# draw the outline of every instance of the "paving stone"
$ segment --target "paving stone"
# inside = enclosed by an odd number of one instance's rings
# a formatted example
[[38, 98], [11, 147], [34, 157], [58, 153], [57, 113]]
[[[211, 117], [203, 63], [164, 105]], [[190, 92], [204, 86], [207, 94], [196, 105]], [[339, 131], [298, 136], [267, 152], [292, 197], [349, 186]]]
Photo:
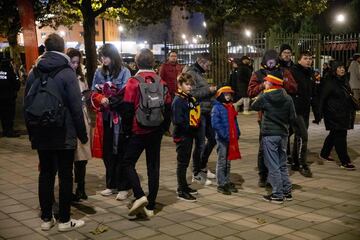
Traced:
[[216, 226], [210, 227], [202, 229], [201, 228], [201, 232], [203, 232], [211, 235], [218, 238], [222, 238], [227, 236], [236, 234], [238, 231], [236, 230], [223, 225], [220, 225]]
[[35, 233], [29, 228], [24, 226], [15, 226], [17, 227], [13, 227], [5, 228], [1, 229], [0, 234], [0, 236], [6, 239], [10, 238], [23, 236], [26, 235]]
[[0, 232], [1, 230], [1, 229], [14, 227], [17, 226], [21, 226], [21, 223], [13, 219], [9, 218], [5, 219], [0, 221]]
[[153, 230], [149, 228], [145, 227], [139, 227], [129, 230], [123, 232], [123, 233], [133, 238], [138, 239], [145, 238], [149, 237], [153, 235], [156, 235], [156, 232]]
[[25, 206], [20, 204], [15, 204], [17, 205], [12, 205], [3, 207], [2, 206], [1, 211], [8, 214], [11, 213], [20, 212], [30, 210], [29, 208]]
[[291, 233], [302, 238], [310, 240], [315, 240], [326, 239], [332, 235], [312, 228], [307, 228]]
[[306, 221], [301, 220], [299, 219], [294, 218], [290, 219], [284, 220], [278, 222], [278, 224], [289, 228], [298, 230], [301, 229], [308, 227], [312, 225], [313, 225], [313, 223]]
[[36, 240], [44, 240], [48, 239], [41, 235], [36, 233], [32, 233], [34, 234], [28, 234], [23, 236], [12, 238], [10, 239], [13, 240], [27, 240], [31, 239]]
[[30, 210], [29, 211], [25, 211], [13, 213], [9, 214], [11, 217], [19, 221], [33, 218], [38, 216], [38, 211]]
[[324, 222], [326, 223], [323, 223], [312, 226], [312, 228], [328, 233], [332, 235], [336, 235], [347, 231], [351, 230], [351, 228], [338, 223], [328, 222]]
[[264, 231], [261, 231], [253, 229], [254, 230], [251, 230], [239, 233], [238, 236], [242, 238], [247, 240], [251, 240], [255, 238], [265, 240], [270, 239], [275, 237], [275, 235], [263, 232]]
[[158, 229], [159, 231], [172, 236], [176, 236], [184, 234], [190, 232], [194, 231], [194, 229], [187, 227], [183, 225], [175, 224], [161, 228]]
[[68, 231], [70, 232], [57, 234], [55, 235], [49, 236], [49, 239], [54, 240], [62, 240], [75, 239], [79, 240], [88, 239], [88, 237], [83, 235], [80, 233], [76, 231]]
[[194, 239], [199, 240], [209, 240], [216, 239], [210, 235], [203, 233], [199, 231], [195, 231], [195, 232], [188, 233], [177, 237], [178, 238], [184, 240]]
[[359, 236], [351, 234], [352, 233], [344, 233], [328, 238], [328, 240], [358, 240], [359, 238]]
[[281, 226], [282, 225], [272, 224], [268, 224], [266, 225], [258, 228], [258, 230], [259, 230], [276, 235], [284, 235], [294, 231], [294, 229], [289, 228]]

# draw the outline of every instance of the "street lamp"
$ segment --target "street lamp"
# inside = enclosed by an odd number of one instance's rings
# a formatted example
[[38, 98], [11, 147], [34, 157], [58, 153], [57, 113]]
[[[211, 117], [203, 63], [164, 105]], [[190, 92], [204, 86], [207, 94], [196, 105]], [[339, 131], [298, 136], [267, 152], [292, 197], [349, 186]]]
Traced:
[[124, 27], [120, 25], [118, 28], [119, 32], [120, 42], [120, 51], [122, 54], [122, 32], [124, 31]]
[[65, 36], [65, 31], [61, 30], [59, 33], [59, 34], [63, 39]]
[[207, 26], [206, 22], [204, 20], [203, 25], [203, 27], [206, 28]]
[[344, 23], [345, 21], [345, 15], [340, 13], [340, 15], [339, 13], [336, 17], [336, 22], [340, 23]]
[[184, 34], [183, 33], [181, 37], [183, 38], [181, 39], [186, 39], [186, 35]]
[[245, 29], [244, 33], [246, 37], [251, 37], [252, 34], [250, 30], [249, 29]]

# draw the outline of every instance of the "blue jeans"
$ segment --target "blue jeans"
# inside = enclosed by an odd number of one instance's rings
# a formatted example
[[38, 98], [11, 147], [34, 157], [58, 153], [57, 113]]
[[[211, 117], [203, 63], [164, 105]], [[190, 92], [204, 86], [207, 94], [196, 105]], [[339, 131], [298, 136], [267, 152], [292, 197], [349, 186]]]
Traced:
[[228, 150], [228, 143], [220, 140], [216, 138], [217, 144], [217, 151], [218, 157], [216, 167], [216, 174], [218, 186], [223, 186], [226, 184], [230, 183], [230, 170], [231, 166], [230, 162], [227, 158]]
[[286, 150], [287, 146], [287, 136], [263, 136], [262, 139], [265, 164], [269, 170], [268, 175], [268, 181], [272, 187], [272, 193], [274, 197], [283, 198], [285, 194], [291, 193], [291, 189], [292, 185], [289, 178], [288, 171], [286, 164], [287, 158]]

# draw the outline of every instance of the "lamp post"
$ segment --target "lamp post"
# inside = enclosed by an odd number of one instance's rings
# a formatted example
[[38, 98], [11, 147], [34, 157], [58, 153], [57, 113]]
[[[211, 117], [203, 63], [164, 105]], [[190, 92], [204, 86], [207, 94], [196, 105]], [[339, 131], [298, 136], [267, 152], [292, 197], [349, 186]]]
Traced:
[[120, 42], [120, 51], [122, 54], [122, 32], [124, 31], [124, 27], [120, 25], [118, 28], [119, 32]]
[[345, 22], [346, 18], [345, 20], [345, 15], [341, 13], [337, 15], [336, 16], [336, 22], [341, 24]]

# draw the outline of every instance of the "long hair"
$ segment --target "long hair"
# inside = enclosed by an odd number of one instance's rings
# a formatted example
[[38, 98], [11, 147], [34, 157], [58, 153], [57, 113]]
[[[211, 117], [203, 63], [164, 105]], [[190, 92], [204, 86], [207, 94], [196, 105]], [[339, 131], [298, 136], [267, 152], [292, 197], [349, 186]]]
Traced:
[[112, 44], [106, 43], [108, 44], [104, 44], [99, 50], [99, 54], [101, 58], [102, 56], [106, 57], [109, 57], [111, 61], [110, 66], [106, 66], [104, 65], [102, 66], [102, 70], [103, 74], [109, 73], [109, 75], [116, 78], [119, 74], [121, 70], [124, 65], [121, 57], [116, 47]]
[[66, 53], [69, 57], [71, 59], [76, 56], [79, 57], [79, 65], [76, 70], [76, 73], [79, 77], [80, 75], [80, 79], [83, 83], [85, 81], [85, 77], [82, 70], [82, 55], [80, 51], [74, 48], [68, 48], [66, 52]]

